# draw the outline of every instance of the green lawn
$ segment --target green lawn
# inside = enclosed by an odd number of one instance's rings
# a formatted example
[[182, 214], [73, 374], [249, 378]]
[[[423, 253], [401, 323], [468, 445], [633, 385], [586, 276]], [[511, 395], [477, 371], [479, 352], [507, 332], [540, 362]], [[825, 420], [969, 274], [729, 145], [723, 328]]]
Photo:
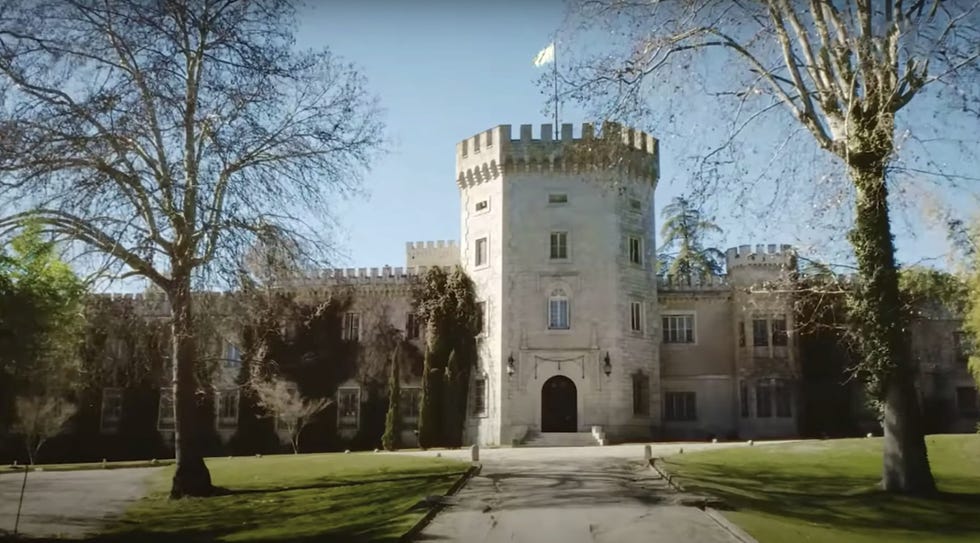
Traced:
[[[39, 464], [33, 467], [34, 470], [41, 469], [45, 471], [74, 471], [79, 470], [112, 469], [161, 466], [170, 465], [174, 463], [174, 459], [165, 459], [154, 462], [147, 460], [121, 461], [107, 462], [104, 468], [101, 462], [74, 463], [54, 464]], [[0, 474], [4, 473], [19, 472], [23, 472], [23, 464], [16, 467], [12, 465], [4, 465], [0, 467]]]
[[129, 510], [122, 521], [111, 527], [99, 540], [152, 542], [161, 541], [312, 541], [323, 542], [394, 541], [425, 514], [426, 509], [414, 507], [425, 495], [443, 494], [467, 468], [467, 464], [440, 459], [369, 453], [352, 453], [223, 458], [207, 459], [214, 483], [230, 490], [229, 495], [203, 499], [167, 500], [166, 495], [174, 467], [167, 467], [154, 476], [152, 494]]
[[777, 542], [914, 542], [918, 543], [980, 541], [980, 435], [940, 435], [927, 437], [931, 465], [941, 493], [934, 499], [920, 499], [884, 494], [875, 488], [881, 472], [881, 439], [856, 439], [808, 442], [701, 452], [667, 457], [665, 466], [686, 489], [720, 496], [736, 510], [723, 513], [762, 543]]

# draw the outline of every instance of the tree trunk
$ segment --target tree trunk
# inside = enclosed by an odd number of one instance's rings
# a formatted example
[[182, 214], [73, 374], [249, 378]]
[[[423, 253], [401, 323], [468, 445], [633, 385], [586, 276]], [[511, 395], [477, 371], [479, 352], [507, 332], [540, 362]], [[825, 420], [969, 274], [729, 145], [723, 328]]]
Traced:
[[857, 191], [855, 227], [850, 236], [863, 285], [858, 294], [855, 306], [865, 362], [872, 371], [872, 376], [879, 379], [878, 392], [885, 402], [884, 417], [884, 439], [882, 488], [887, 491], [911, 494], [927, 494], [935, 491], [935, 483], [930, 470], [924, 438], [920, 410], [913, 382], [915, 372], [910, 358], [909, 347], [903, 325], [893, 241], [890, 226], [884, 165], [888, 155], [877, 154], [872, 156], [852, 156], [849, 161], [851, 177]]
[[168, 293], [169, 302], [171, 306], [172, 322], [173, 389], [175, 415], [175, 428], [174, 432], [176, 465], [170, 495], [173, 500], [187, 496], [199, 497], [212, 495], [213, 491], [210, 474], [204, 462], [201, 446], [201, 437], [195, 399], [197, 384], [195, 374], [196, 348], [192, 320], [192, 303], [190, 273], [175, 275], [173, 284]]

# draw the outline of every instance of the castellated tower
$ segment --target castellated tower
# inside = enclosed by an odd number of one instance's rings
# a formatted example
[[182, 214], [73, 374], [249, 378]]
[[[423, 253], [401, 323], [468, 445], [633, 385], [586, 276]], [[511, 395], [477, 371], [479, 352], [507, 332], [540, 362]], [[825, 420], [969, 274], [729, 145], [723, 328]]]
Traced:
[[539, 134], [532, 134], [532, 125], [522, 125], [516, 136], [509, 125], [500, 125], [457, 144], [456, 171], [461, 200], [460, 262], [476, 283], [478, 301], [485, 312], [485, 329], [479, 340], [480, 356], [468, 408], [467, 440], [483, 444], [509, 444], [530, 439], [561, 438], [563, 442], [649, 437], [660, 419], [659, 375], [654, 233], [654, 191], [659, 174], [658, 140], [645, 133], [607, 122], [597, 136], [592, 125], [583, 124], [580, 137], [573, 137], [573, 125], [564, 124], [555, 140], [552, 124], [541, 125]]
[[796, 254], [790, 245], [744, 245], [726, 250], [727, 277], [732, 286], [732, 321], [737, 339], [735, 357], [735, 378], [742, 415], [738, 420], [738, 433], [742, 438], [775, 437], [798, 435], [799, 389], [800, 373], [792, 283], [792, 278], [797, 266]]

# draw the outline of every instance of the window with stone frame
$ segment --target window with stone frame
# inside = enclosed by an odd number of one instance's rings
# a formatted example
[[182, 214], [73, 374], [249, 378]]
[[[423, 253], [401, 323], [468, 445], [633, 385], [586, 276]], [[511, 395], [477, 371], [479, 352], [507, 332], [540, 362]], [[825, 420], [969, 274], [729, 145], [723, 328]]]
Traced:
[[352, 387], [340, 387], [337, 392], [338, 400], [338, 427], [344, 429], [357, 429], [359, 426], [360, 402], [360, 388]]
[[227, 368], [239, 368], [241, 365], [241, 352], [239, 346], [232, 342], [226, 342], [224, 352], [224, 366]]
[[348, 341], [360, 341], [361, 319], [360, 314], [355, 312], [348, 312], [344, 314], [342, 333], [342, 339]]
[[120, 388], [104, 388], [102, 391], [102, 402], [101, 407], [100, 430], [103, 433], [114, 433], [118, 432], [123, 408], [123, 390]]
[[768, 320], [763, 318], [757, 318], [752, 320], [753, 330], [753, 346], [758, 347], [769, 347]]
[[488, 264], [488, 237], [483, 237], [475, 240], [474, 250], [474, 267], [481, 267]]
[[662, 317], [662, 336], [663, 343], [684, 344], [690, 344], [695, 343], [695, 327], [693, 314], [664, 314]]
[[633, 236], [628, 236], [628, 252], [629, 262], [633, 264], [642, 265], [643, 263], [643, 256], [642, 241], [639, 237]]
[[552, 193], [548, 195], [548, 205], [564, 205], [568, 203], [568, 195], [565, 193]]
[[482, 376], [475, 379], [473, 388], [472, 415], [478, 417], [487, 416], [487, 379]]
[[560, 288], [556, 288], [550, 293], [548, 301], [548, 328], [554, 330], [565, 330], [570, 329], [570, 307], [569, 298], [566, 292]]
[[749, 384], [743, 379], [740, 383], [739, 391], [740, 413], [740, 418], [750, 418], [750, 411]]
[[564, 260], [568, 259], [568, 232], [564, 231], [553, 231], [550, 235], [549, 254], [550, 260]]
[[487, 311], [487, 303], [483, 301], [476, 303], [476, 308], [478, 323], [477, 327], [478, 331], [477, 336], [484, 336], [488, 334], [487, 326], [488, 322]]
[[228, 389], [219, 391], [217, 395], [218, 427], [225, 429], [235, 428], [238, 426], [239, 408], [239, 390], [237, 389]]
[[695, 392], [664, 392], [664, 418], [669, 421], [693, 421], [697, 420], [697, 405]]
[[170, 387], [164, 387], [160, 389], [160, 394], [158, 406], [158, 430], [168, 431], [175, 429], [175, 421], [174, 404], [173, 389]]
[[645, 416], [649, 415], [650, 389], [650, 377], [642, 372], [632, 373], [633, 407], [633, 414], [639, 416]]
[[772, 342], [773, 346], [785, 346], [788, 344], [787, 323], [785, 314], [774, 317], [771, 322]]
[[642, 302], [638, 301], [630, 301], [630, 331], [642, 333], [643, 331], [643, 317]]
[[976, 387], [957, 387], [956, 392], [956, 401], [958, 413], [963, 416], [975, 416], [980, 408], [978, 405], [978, 395]]
[[771, 379], [765, 379], [756, 382], [756, 418], [772, 418], [773, 392]]
[[421, 319], [413, 312], [408, 312], [406, 319], [406, 339], [416, 339], [420, 337]]
[[422, 391], [421, 387], [402, 387], [400, 390], [400, 399], [399, 406], [400, 414], [403, 423], [417, 421], [420, 411], [420, 407]]

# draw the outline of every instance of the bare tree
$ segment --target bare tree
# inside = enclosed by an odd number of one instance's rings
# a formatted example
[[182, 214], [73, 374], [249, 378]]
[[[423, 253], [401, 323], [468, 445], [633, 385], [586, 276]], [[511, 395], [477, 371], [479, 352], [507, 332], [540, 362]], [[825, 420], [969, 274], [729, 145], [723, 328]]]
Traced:
[[314, 418], [333, 403], [330, 399], [312, 399], [304, 398], [300, 393], [296, 384], [284, 379], [277, 378], [272, 380], [252, 382], [251, 386], [256, 393], [258, 404], [272, 416], [276, 417], [279, 424], [285, 428], [289, 435], [294, 454], [298, 454], [301, 433], [306, 426], [313, 422]]
[[195, 376], [192, 287], [220, 285], [250, 246], [268, 237], [291, 240], [282, 245], [319, 258], [323, 244], [316, 221], [330, 214], [326, 204], [333, 194], [353, 191], [383, 138], [377, 105], [357, 70], [325, 51], [297, 51], [294, 47], [295, 10], [289, 0], [111, 1], [94, 3], [77, 0], [11, 0], [0, 9], [0, 89], [5, 103], [0, 118], [0, 198], [18, 212], [0, 219], [0, 233], [35, 219], [48, 231], [72, 240], [101, 258], [105, 270], [117, 279], [136, 275], [161, 288], [169, 302], [173, 332], [176, 469], [170, 496], [209, 496], [213, 489], [194, 426]]
[[17, 420], [13, 428], [15, 432], [22, 434], [24, 438], [30, 464], [34, 465], [38, 453], [47, 440], [61, 433], [67, 422], [77, 411], [77, 407], [62, 396], [54, 395], [35, 395], [27, 397], [21, 397], [16, 399]]
[[[692, 57], [725, 67], [726, 74], [711, 83], [732, 86], [715, 96], [730, 95], [738, 112], [731, 134], [735, 140], [762, 114], [781, 108], [845, 169], [850, 182], [846, 192], [854, 197], [854, 225], [849, 234], [861, 282], [851, 301], [851, 313], [857, 318], [861, 357], [860, 370], [873, 393], [884, 401], [884, 463], [882, 487], [890, 492], [927, 493], [936, 490], [926, 452], [918, 404], [913, 385], [914, 371], [902, 322], [889, 202], [888, 172], [897, 155], [896, 120], [898, 113], [930, 89], [933, 95], [921, 99], [931, 119], [939, 119], [936, 100], [955, 100], [950, 111], [962, 115], [975, 115], [980, 91], [977, 74], [980, 67], [980, 5], [972, 1], [769, 0], [748, 2], [723, 0], [670, 1], [582, 0], [574, 11], [589, 28], [608, 24], [622, 50], [585, 59], [569, 69], [570, 94], [614, 117], [649, 113], [649, 93], [670, 73], [689, 75]], [[739, 115], [755, 99], [764, 103], [753, 114]], [[789, 189], [799, 191], [814, 184], [812, 179], [801, 179]]]

